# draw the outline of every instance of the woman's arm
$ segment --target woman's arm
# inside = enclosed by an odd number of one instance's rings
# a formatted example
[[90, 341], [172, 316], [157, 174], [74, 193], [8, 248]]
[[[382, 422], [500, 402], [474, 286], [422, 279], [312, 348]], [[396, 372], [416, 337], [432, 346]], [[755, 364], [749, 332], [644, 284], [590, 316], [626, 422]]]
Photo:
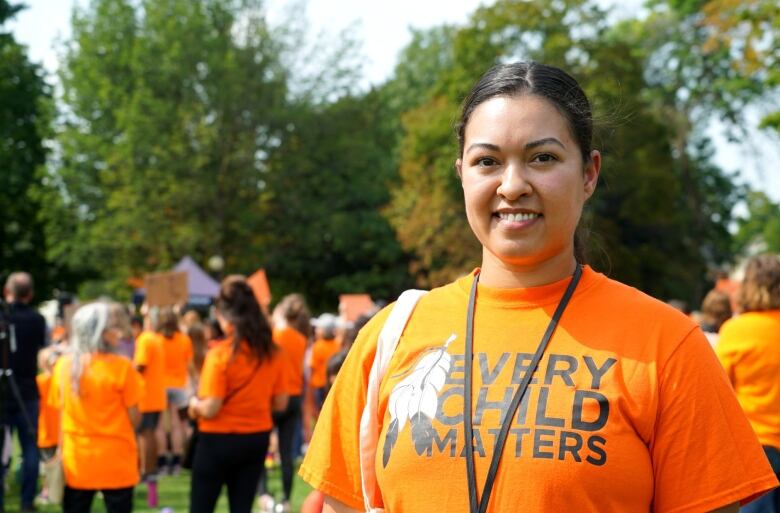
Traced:
[[133, 429], [136, 429], [140, 422], [141, 417], [137, 404], [128, 408], [128, 415]]
[[361, 511], [352, 508], [340, 502], [333, 498], [326, 495], [324, 504], [323, 509], [323, 513], [361, 513]]
[[288, 405], [289, 398], [289, 394], [277, 394], [272, 397], [272, 411], [276, 412], [280, 412], [285, 411]]
[[188, 415], [193, 419], [200, 417], [207, 419], [211, 419], [218, 413], [221, 408], [224, 400], [220, 398], [211, 398], [199, 399], [196, 397], [191, 397], [188, 408]]

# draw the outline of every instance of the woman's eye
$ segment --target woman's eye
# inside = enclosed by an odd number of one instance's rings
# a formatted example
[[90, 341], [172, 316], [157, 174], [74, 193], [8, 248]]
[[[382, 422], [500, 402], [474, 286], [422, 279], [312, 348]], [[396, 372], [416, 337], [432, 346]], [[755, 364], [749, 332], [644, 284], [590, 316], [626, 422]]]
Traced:
[[475, 165], [482, 167], [488, 167], [493, 166], [497, 163], [496, 162], [493, 158], [489, 157], [482, 157], [478, 159], [477, 159], [475, 163]]
[[542, 153], [544, 154], [539, 154], [535, 156], [534, 156], [533, 160], [537, 162], [547, 163], [548, 162], [552, 162], [558, 160], [554, 155], [546, 153]]

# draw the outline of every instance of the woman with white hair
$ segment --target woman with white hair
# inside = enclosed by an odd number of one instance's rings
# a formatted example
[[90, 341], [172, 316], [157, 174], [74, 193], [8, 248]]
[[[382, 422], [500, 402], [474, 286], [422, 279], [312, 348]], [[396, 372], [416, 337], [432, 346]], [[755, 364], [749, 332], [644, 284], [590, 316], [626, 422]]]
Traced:
[[96, 491], [102, 491], [107, 513], [129, 513], [132, 509], [133, 486], [139, 481], [136, 440], [134, 430], [139, 418], [138, 403], [142, 393], [142, 381], [129, 359], [114, 353], [123, 332], [127, 327], [127, 315], [119, 304], [98, 302], [82, 306], [72, 319], [71, 353], [60, 359], [54, 369], [49, 402], [62, 409], [62, 443], [60, 448], [66, 483], [63, 504], [64, 513], [89, 512]]

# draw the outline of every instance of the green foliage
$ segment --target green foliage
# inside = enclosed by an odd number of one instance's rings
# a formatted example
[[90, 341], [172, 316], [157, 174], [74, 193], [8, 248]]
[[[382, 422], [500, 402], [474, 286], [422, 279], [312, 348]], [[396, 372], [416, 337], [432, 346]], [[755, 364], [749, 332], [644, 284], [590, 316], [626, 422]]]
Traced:
[[167, 268], [186, 253], [201, 261], [214, 254], [223, 254], [229, 267], [260, 267], [257, 239], [262, 172], [265, 164], [261, 156], [276, 144], [286, 92], [286, 72], [279, 62], [279, 50], [255, 2], [169, 0], [144, 2], [142, 16], [131, 1], [101, 0], [93, 3], [89, 10], [74, 14], [73, 40], [69, 46], [62, 76], [65, 95], [67, 121], [59, 136], [64, 155], [59, 173], [65, 187], [67, 200], [76, 217], [76, 231], [58, 241], [60, 254], [67, 254], [73, 267], [83, 266], [102, 271], [99, 275], [119, 280], [151, 270]]
[[738, 229], [734, 238], [734, 252], [746, 254], [757, 245], [772, 253], [780, 253], [780, 203], [773, 202], [764, 192], [756, 191], [751, 191], [746, 195], [747, 216], [738, 219]]
[[375, 298], [392, 298], [408, 285], [405, 257], [396, 241], [392, 230], [378, 210], [388, 201], [388, 188], [396, 173], [388, 156], [392, 153], [393, 138], [383, 118], [384, 111], [378, 94], [370, 93], [361, 97], [346, 97], [321, 109], [299, 104], [295, 117], [288, 125], [282, 144], [270, 153], [268, 171], [265, 175], [264, 214], [264, 243], [270, 277], [278, 277], [274, 284], [277, 297], [284, 293], [303, 290], [314, 308], [334, 308], [338, 293], [370, 292]]
[[0, 160], [2, 166], [0, 180], [0, 278], [14, 271], [25, 270], [31, 273], [36, 281], [37, 297], [42, 298], [49, 297], [53, 287], [60, 285], [59, 267], [47, 259], [45, 229], [40, 217], [43, 204], [41, 193], [41, 178], [47, 155], [44, 139], [48, 133], [51, 119], [51, 90], [44, 80], [41, 68], [29, 61], [26, 49], [15, 41], [12, 35], [2, 30], [1, 26], [20, 10], [21, 6], [0, 0]]

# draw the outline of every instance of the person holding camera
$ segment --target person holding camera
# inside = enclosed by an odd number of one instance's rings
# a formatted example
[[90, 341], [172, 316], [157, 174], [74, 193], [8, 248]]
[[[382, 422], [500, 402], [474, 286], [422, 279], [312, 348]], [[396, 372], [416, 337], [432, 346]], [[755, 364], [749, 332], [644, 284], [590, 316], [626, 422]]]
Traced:
[[[33, 511], [39, 471], [39, 457], [37, 445], [37, 430], [39, 407], [39, 395], [36, 380], [38, 351], [46, 345], [47, 333], [45, 319], [30, 304], [34, 295], [33, 279], [30, 274], [23, 272], [14, 272], [8, 278], [4, 287], [4, 298], [8, 305], [8, 336], [4, 339], [0, 348], [0, 364], [3, 372], [0, 408], [0, 419], [2, 426], [6, 426], [17, 433], [22, 459], [21, 486], [21, 512]], [[0, 479], [0, 512], [4, 509], [3, 501], [4, 475]], [[0, 437], [0, 454], [4, 440]]]

